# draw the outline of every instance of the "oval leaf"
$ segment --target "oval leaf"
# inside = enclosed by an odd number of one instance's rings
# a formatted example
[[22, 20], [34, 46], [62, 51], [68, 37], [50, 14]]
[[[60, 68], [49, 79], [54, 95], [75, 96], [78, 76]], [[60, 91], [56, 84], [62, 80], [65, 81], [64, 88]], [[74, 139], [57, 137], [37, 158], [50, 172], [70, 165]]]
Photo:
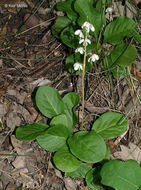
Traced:
[[63, 103], [64, 101], [65, 105], [67, 105], [67, 108], [71, 109], [76, 107], [80, 102], [80, 97], [77, 93], [73, 92], [69, 92], [71, 93], [67, 93], [63, 98]]
[[121, 135], [126, 131], [128, 126], [128, 122], [122, 114], [113, 112], [109, 112], [105, 113], [98, 118], [94, 123], [92, 127], [92, 130], [95, 130], [97, 134], [98, 134], [104, 138], [105, 139], [111, 139], [116, 138], [116, 137]]
[[54, 154], [53, 161], [56, 167], [60, 170], [64, 172], [72, 172], [76, 170], [80, 166], [82, 162], [81, 162], [74, 157], [69, 151], [68, 147], [66, 146], [63, 147], [63, 148], [58, 151]]
[[73, 155], [74, 155], [81, 160], [90, 163], [95, 163], [100, 161], [104, 159], [106, 152], [106, 145], [104, 141], [101, 136], [100, 136], [94, 131], [86, 132], [88, 131], [81, 131], [76, 133], [71, 137], [68, 139], [68, 143], [71, 151]]
[[30, 124], [23, 126], [18, 127], [16, 131], [16, 138], [23, 141], [31, 141], [36, 139], [36, 137], [40, 135], [46, 131], [49, 126], [45, 124], [41, 123], [33, 123], [35, 124]]
[[101, 187], [100, 180], [101, 179], [100, 174], [101, 167], [96, 167], [98, 168], [93, 168], [90, 170], [89, 171], [86, 176], [86, 183], [88, 187], [94, 189], [95, 190], [100, 188]]
[[85, 177], [87, 173], [91, 168], [92, 167], [87, 164], [82, 163], [79, 168], [76, 168], [78, 169], [72, 172], [67, 172], [66, 171], [65, 176], [68, 176], [74, 178], [85, 178]]
[[123, 162], [119, 160], [113, 160], [106, 163], [105, 163], [101, 170], [102, 184], [108, 186], [112, 187], [117, 190], [138, 190], [141, 185], [141, 169], [139, 165], [136, 161], [132, 160], [129, 160], [125, 162]]
[[119, 17], [115, 20], [109, 24], [107, 26], [104, 33], [104, 42], [107, 42], [112, 44], [114, 44], [112, 45], [119, 44], [124, 37], [132, 37], [136, 31], [137, 24], [131, 19], [127, 17], [121, 16]]
[[57, 9], [60, 11], [66, 12], [68, 17], [72, 20], [75, 21], [77, 19], [77, 15], [75, 11], [73, 9], [74, 0], [65, 0], [67, 1], [59, 2], [57, 4]]
[[101, 15], [100, 11], [99, 11], [95, 8], [93, 6], [93, 2], [90, 0], [78, 0], [74, 2], [74, 7], [76, 11], [77, 13], [78, 11], [79, 16], [78, 23], [81, 27], [85, 21], [87, 21], [94, 25], [95, 29], [95, 30], [94, 34], [98, 34], [99, 31], [101, 27], [102, 22], [101, 19]]
[[50, 126], [60, 125], [64, 124], [63, 125], [67, 127], [71, 134], [73, 131], [73, 126], [69, 121], [66, 115], [64, 114], [60, 114], [62, 115], [59, 115], [53, 118], [50, 123]]
[[75, 31], [75, 30], [74, 26], [70, 25], [68, 26], [62, 30], [61, 35], [60, 33], [60, 37], [63, 43], [67, 45], [68, 47], [73, 48], [77, 48], [78, 46], [78, 40], [76, 35], [74, 35]]
[[57, 90], [51, 87], [47, 86], [43, 86], [39, 87], [36, 93], [36, 98], [35, 96], [36, 104], [41, 113], [45, 116], [49, 118], [51, 118], [58, 115], [63, 113], [64, 111], [64, 104], [60, 95]]
[[77, 121], [78, 123], [78, 118], [74, 111], [75, 107], [80, 103], [80, 98], [78, 94], [73, 92], [67, 94], [63, 97], [63, 101], [65, 105], [65, 111], [64, 111], [66, 115], [69, 122], [69, 124], [73, 125], [72, 126], [76, 125]]
[[111, 59], [112, 64], [111, 62], [110, 65], [118, 65], [123, 67], [128, 66], [130, 66], [133, 62], [134, 61], [136, 60], [137, 56], [137, 51], [135, 47], [131, 45], [124, 43], [121, 44], [116, 46], [113, 51], [112, 51], [110, 55]]
[[61, 125], [56, 125], [58, 126], [51, 127], [43, 134], [37, 137], [36, 139], [39, 145], [46, 150], [49, 151], [53, 152], [58, 150], [66, 144], [66, 140], [70, 134], [68, 130], [65, 126]]
[[56, 20], [55, 25], [53, 29], [54, 30], [58, 32], [60, 32], [71, 23], [71, 21], [68, 17], [64, 16], [59, 16]]

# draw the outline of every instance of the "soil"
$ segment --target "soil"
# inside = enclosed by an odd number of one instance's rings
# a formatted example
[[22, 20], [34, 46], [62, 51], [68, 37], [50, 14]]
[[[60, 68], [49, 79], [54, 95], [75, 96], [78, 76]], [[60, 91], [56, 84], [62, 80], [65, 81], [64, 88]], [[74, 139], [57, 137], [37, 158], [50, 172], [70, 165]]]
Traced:
[[[24, 142], [20, 141], [15, 138], [15, 129], [19, 126], [36, 122], [40, 122], [47, 123], [47, 119], [40, 114], [34, 105], [34, 97], [37, 87], [43, 85], [48, 85], [57, 89], [63, 97], [66, 92], [75, 91], [81, 95], [81, 76], [75, 76], [69, 73], [65, 66], [65, 59], [70, 51], [68, 48], [52, 35], [52, 28], [59, 13], [53, 9], [55, 1], [46, 0], [42, 1], [36, 0], [27, 0], [23, 1], [15, 0], [14, 3], [9, 0], [1, 0], [0, 5], [0, 95], [0, 189], [5, 190], [30, 190], [34, 189], [47, 190], [88, 190], [84, 181], [77, 179], [73, 179], [66, 177], [52, 165], [51, 158], [52, 154], [44, 150], [35, 142]], [[107, 142], [111, 151], [111, 159], [119, 158], [125, 160], [125, 154], [131, 154], [141, 165], [141, 156], [134, 157], [134, 149], [139, 150], [135, 153], [141, 155], [141, 102], [138, 97], [141, 96], [141, 74], [140, 76], [141, 67], [140, 63], [141, 59], [140, 53], [132, 67], [132, 76], [117, 81], [112, 78], [107, 78], [104, 74], [100, 64], [95, 64], [93, 71], [86, 74], [85, 121], [85, 127], [88, 129], [97, 118], [103, 113], [110, 111], [116, 111], [126, 115], [129, 122], [129, 126], [128, 131], [124, 135], [117, 139]], [[130, 16], [138, 23], [139, 31], [141, 30], [138, 15], [133, 16], [130, 12]], [[81, 105], [75, 110], [79, 114], [81, 122]], [[140, 51], [140, 44], [136, 47]], [[126, 158], [130, 157], [127, 155]]]

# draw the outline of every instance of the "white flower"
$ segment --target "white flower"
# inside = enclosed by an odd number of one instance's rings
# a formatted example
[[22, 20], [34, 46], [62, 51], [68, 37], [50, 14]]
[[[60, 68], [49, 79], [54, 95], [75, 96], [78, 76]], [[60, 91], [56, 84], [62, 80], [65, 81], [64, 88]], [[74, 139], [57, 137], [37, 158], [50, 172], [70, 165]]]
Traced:
[[93, 25], [86, 21], [86, 23], [85, 21], [83, 25], [82, 26], [82, 30], [83, 28], [86, 29], [86, 30], [89, 34], [90, 29], [93, 33], [95, 30], [95, 29]]
[[80, 47], [76, 49], [75, 52], [79, 52], [80, 54], [84, 54], [85, 51], [83, 47]]
[[79, 70], [83, 70], [83, 65], [82, 64], [77, 62], [77, 63], [74, 64], [74, 69], [75, 71]]
[[84, 47], [85, 45], [88, 46], [86, 45], [91, 44], [91, 41], [89, 39], [81, 39], [79, 42], [80, 45], [82, 42]]
[[88, 60], [89, 63], [91, 61], [94, 62], [97, 60], [99, 60], [99, 56], [97, 54], [93, 54]]
[[80, 30], [76, 30], [75, 33], [76, 36], [77, 34], [80, 38], [84, 38], [83, 32]]
[[106, 13], [110, 13], [111, 14], [113, 10], [111, 7], [109, 7], [106, 9]]

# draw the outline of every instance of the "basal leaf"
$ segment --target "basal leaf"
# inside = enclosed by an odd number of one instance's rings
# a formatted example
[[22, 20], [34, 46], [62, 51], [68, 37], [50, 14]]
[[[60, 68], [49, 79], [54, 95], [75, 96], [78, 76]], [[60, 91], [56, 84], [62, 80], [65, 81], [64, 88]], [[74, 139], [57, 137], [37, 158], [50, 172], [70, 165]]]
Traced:
[[105, 139], [111, 139], [116, 138], [116, 137], [121, 135], [126, 131], [128, 126], [128, 122], [124, 116], [122, 114], [113, 112], [109, 112], [102, 114], [94, 123], [92, 127], [92, 131], [93, 130], [98, 134]]
[[63, 102], [65, 103], [65, 106], [66, 104], [68, 109], [72, 109], [76, 107], [80, 102], [80, 97], [77, 93], [73, 92], [69, 92], [71, 93], [67, 93], [63, 98]]
[[119, 44], [124, 37], [132, 37], [136, 31], [137, 24], [131, 19], [127, 17], [121, 16], [119, 17], [115, 20], [113, 21], [109, 24], [107, 26], [104, 33], [104, 42], [107, 42], [112, 44], [115, 45], [115, 44]]
[[141, 35], [136, 32], [134, 36], [134, 39], [137, 44], [141, 44]]
[[119, 160], [112, 160], [106, 163], [105, 163], [101, 170], [102, 184], [108, 186], [112, 187], [117, 190], [138, 190], [141, 185], [141, 169], [139, 165], [136, 161], [132, 160], [129, 160], [125, 162], [123, 162]]
[[73, 127], [72, 123], [70, 123], [66, 115], [64, 114], [60, 114], [62, 115], [59, 115], [53, 118], [50, 123], [50, 126], [60, 125], [64, 124], [63, 125], [67, 127], [71, 134], [73, 131]]
[[107, 162], [107, 160], [110, 160], [110, 150], [107, 144], [106, 145], [106, 153], [104, 158], [101, 162], [101, 164], [105, 164], [103, 163]]
[[23, 126], [19, 126], [16, 131], [16, 138], [22, 141], [31, 141], [36, 139], [36, 137], [40, 135], [46, 131], [49, 126], [45, 124], [41, 123], [33, 123], [35, 124], [30, 124]]
[[36, 98], [35, 96], [36, 104], [41, 113], [45, 116], [49, 118], [51, 118], [58, 115], [63, 113], [64, 111], [64, 104], [60, 95], [57, 90], [51, 87], [47, 86], [43, 86], [39, 87], [36, 93]]
[[117, 45], [111, 53], [110, 55], [112, 63], [110, 64], [114, 65], [115, 65], [115, 64], [120, 66], [122, 67], [126, 66], [130, 66], [133, 62], [134, 61], [136, 60], [137, 56], [137, 51], [135, 47], [126, 43], [122, 43], [122, 44]]
[[86, 132], [88, 131], [81, 131], [76, 133], [68, 139], [68, 143], [71, 151], [73, 155], [74, 155], [81, 160], [88, 163], [95, 163], [100, 161], [104, 159], [106, 152], [106, 145], [102, 137], [100, 136], [94, 131]]
[[72, 22], [68, 17], [64, 16], [60, 16], [58, 17], [57, 18], [55, 23], [55, 27], [53, 29], [58, 32], [60, 32], [65, 28]]
[[78, 46], [78, 41], [77, 36], [73, 33], [75, 33], [75, 29], [74, 28], [72, 25], [67, 26], [65, 29], [62, 30], [60, 37], [63, 43], [67, 45], [68, 47], [73, 48], [77, 48]]
[[69, 18], [74, 21], [76, 21], [77, 17], [77, 14], [73, 9], [74, 0], [68, 0], [61, 2], [57, 3], [57, 9], [60, 11], [66, 12], [66, 13], [68, 17]]
[[113, 73], [114, 78], [119, 79], [121, 79], [129, 75], [129, 73], [127, 69], [127, 66], [131, 67], [131, 65], [135, 60], [137, 56], [137, 51], [135, 47], [131, 45], [124, 43], [121, 44], [116, 46], [109, 56], [104, 58], [103, 66], [105, 71], [109, 71]]
[[88, 172], [86, 176], [86, 183], [88, 187], [94, 189], [94, 190], [99, 189], [100, 189], [101, 185], [100, 181], [101, 179], [100, 173], [101, 167], [96, 167], [98, 168], [93, 168], [90, 170]]
[[93, 6], [93, 2], [90, 0], [78, 0], [74, 2], [74, 7], [76, 11], [77, 13], [78, 11], [79, 17], [78, 22], [79, 26], [82, 26], [85, 21], [87, 21], [94, 25], [95, 29], [95, 34], [99, 34], [98, 33], [101, 27], [102, 23], [101, 19], [101, 15], [100, 11], [99, 11], [95, 8]]
[[53, 161], [56, 167], [60, 170], [64, 172], [72, 172], [76, 170], [78, 168], [79, 168], [82, 162], [81, 162], [71, 154], [67, 146], [64, 146], [63, 148], [58, 151], [54, 154]]
[[57, 125], [52, 127], [51, 127], [43, 134], [37, 137], [36, 139], [39, 145], [44, 149], [48, 151], [54, 152], [58, 150], [66, 144], [66, 140], [70, 134], [66, 126], [62, 125]]
[[80, 103], [80, 98], [78, 94], [73, 92], [69, 93], [68, 93], [63, 97], [63, 101], [65, 105], [65, 113], [70, 124], [73, 126], [78, 122], [78, 120], [77, 116], [74, 111], [75, 107]]
[[65, 176], [68, 176], [74, 178], [85, 178], [85, 177], [87, 173], [92, 167], [87, 164], [82, 163], [79, 168], [76, 168], [78, 169], [72, 172], [67, 172], [66, 171]]

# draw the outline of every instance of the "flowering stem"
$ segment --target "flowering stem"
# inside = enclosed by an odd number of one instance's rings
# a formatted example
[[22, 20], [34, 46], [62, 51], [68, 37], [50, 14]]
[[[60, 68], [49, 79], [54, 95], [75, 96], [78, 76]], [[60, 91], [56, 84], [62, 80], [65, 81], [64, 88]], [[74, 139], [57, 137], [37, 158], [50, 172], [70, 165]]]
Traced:
[[[82, 118], [81, 127], [81, 131], [83, 131], [84, 121], [84, 107], [85, 93], [85, 74], [86, 60], [87, 53], [86, 52], [86, 45], [87, 47], [86, 43], [85, 43], [84, 48], [85, 51], [84, 56], [83, 66], [82, 81]], [[88, 33], [86, 30], [86, 33], [85, 42], [87, 41], [87, 37]]]

